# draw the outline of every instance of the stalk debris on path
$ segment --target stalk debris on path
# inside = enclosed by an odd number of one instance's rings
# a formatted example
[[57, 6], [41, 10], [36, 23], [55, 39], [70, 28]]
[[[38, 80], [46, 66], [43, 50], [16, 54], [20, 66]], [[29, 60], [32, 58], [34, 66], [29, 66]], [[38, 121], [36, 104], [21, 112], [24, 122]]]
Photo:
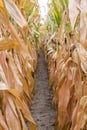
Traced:
[[55, 110], [52, 105], [52, 95], [53, 97], [52, 91], [50, 87], [48, 81], [49, 83], [48, 77], [47, 66], [45, 62], [44, 54], [43, 53], [41, 49], [40, 51], [40, 56], [39, 58], [37, 71], [36, 78], [36, 86], [35, 95], [33, 100], [31, 109], [32, 115], [34, 119], [37, 124], [38, 128], [38, 130], [54, 130], [55, 114]]

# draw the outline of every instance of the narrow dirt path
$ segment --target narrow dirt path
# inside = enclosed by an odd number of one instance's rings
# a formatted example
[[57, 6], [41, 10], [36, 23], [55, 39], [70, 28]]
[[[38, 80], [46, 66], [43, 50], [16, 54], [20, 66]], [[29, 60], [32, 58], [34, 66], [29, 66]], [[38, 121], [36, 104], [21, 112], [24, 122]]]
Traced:
[[40, 51], [40, 55], [38, 63], [38, 67], [36, 75], [36, 90], [34, 99], [32, 104], [31, 111], [33, 117], [37, 124], [38, 128], [38, 130], [54, 130], [55, 115], [55, 111], [52, 105], [52, 91], [49, 86], [48, 81], [47, 65], [46, 65], [43, 52], [42, 51], [41, 49]]

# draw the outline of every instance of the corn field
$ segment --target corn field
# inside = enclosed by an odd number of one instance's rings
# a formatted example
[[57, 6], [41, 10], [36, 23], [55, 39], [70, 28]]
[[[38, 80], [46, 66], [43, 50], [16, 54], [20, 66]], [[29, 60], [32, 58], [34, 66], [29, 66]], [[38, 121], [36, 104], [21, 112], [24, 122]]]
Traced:
[[[51, 0], [51, 3], [48, 3], [49, 12], [46, 20], [44, 24], [40, 24], [40, 18], [38, 1], [34, 0], [0, 0], [0, 130], [61, 130], [87, 130], [87, 62], [87, 4], [87, 0]], [[53, 119], [52, 129], [49, 129], [52, 127], [47, 127], [47, 121], [45, 121], [45, 124], [40, 127], [33, 115], [35, 114], [31, 109], [33, 106], [33, 111], [41, 109], [46, 116], [47, 114], [45, 109], [48, 104], [49, 107], [47, 112], [53, 113], [50, 118], [54, 118]], [[47, 82], [47, 77], [41, 82], [43, 75], [40, 73], [47, 73], [44, 71], [48, 71], [49, 79], [49, 84], [43, 84]], [[36, 86], [36, 79], [35, 74], [38, 73], [38, 62], [43, 62], [40, 67], [39, 74], [37, 76], [39, 82]], [[44, 63], [43, 59], [39, 61], [40, 57], [43, 58], [42, 52], [44, 53], [45, 61], [47, 64], [47, 69], [42, 67]], [[49, 100], [47, 99], [52, 96], [51, 104], [49, 105]], [[38, 100], [42, 105], [40, 106], [35, 99], [37, 96]], [[52, 93], [49, 94], [48, 98], [46, 98], [51, 88]], [[55, 120], [54, 117], [54, 112], [55, 110], [56, 114]], [[53, 104], [54, 110], [51, 112], [52, 106]], [[41, 89], [37, 89], [37, 85], [38, 87], [42, 86]], [[40, 112], [38, 116], [38, 113], [35, 118], [42, 114]], [[44, 116], [40, 120], [45, 120]], [[34, 106], [33, 104], [34, 99], [35, 101]], [[51, 87], [48, 89], [49, 85]], [[44, 92], [43, 85], [45, 90]], [[38, 53], [41, 52], [41, 54]]]

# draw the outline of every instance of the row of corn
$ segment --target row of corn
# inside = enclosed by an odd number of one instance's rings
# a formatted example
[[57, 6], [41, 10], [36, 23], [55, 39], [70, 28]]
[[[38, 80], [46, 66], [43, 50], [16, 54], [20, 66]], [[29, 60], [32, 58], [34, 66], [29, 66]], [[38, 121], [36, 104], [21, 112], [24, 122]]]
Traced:
[[29, 107], [30, 109], [31, 102], [34, 92], [34, 83], [35, 85], [34, 78], [34, 73], [36, 69], [37, 61], [37, 54], [35, 46], [34, 33], [32, 30], [35, 29], [33, 25], [29, 29], [28, 23], [30, 26], [30, 21], [34, 21], [33, 17], [38, 19], [38, 17], [36, 13], [36, 10], [35, 3], [33, 3], [28, 0], [0, 0], [0, 130], [37, 130], [36, 124], [33, 119], [30, 112]]
[[79, 1], [73, 0], [66, 1], [60, 0], [52, 0], [52, 5], [49, 5], [50, 8], [49, 13], [49, 17], [47, 21], [46, 22], [46, 28], [45, 32], [47, 33], [46, 36], [44, 32], [43, 47], [45, 53], [45, 57], [48, 64], [49, 77], [49, 81], [50, 85], [52, 88], [54, 93], [53, 98], [53, 103], [55, 106], [57, 110], [57, 114], [55, 126], [55, 130], [87, 130], [87, 53], [86, 49], [87, 43], [87, 1], [85, 0], [77, 0]]

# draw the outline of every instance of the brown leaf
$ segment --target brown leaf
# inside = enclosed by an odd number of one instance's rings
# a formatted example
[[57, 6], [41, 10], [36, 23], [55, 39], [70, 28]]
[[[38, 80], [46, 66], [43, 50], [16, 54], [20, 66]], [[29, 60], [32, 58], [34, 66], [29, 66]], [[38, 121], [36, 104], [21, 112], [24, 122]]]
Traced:
[[4, 118], [4, 115], [3, 117], [2, 113], [0, 109], [0, 130], [9, 130]]
[[59, 91], [59, 99], [58, 110], [58, 114], [59, 126], [62, 127], [66, 124], [67, 124], [69, 120], [68, 121], [69, 116], [68, 118], [67, 108], [70, 98], [70, 89], [71, 81], [66, 78], [65, 78], [64, 82], [62, 86]]
[[5, 103], [6, 107], [5, 109], [4, 107], [4, 112], [6, 121], [9, 128], [9, 129], [16, 130], [16, 129], [21, 130], [21, 124], [16, 110], [14, 102], [9, 94], [4, 95], [6, 96], [4, 100], [6, 101], [2, 103]]

